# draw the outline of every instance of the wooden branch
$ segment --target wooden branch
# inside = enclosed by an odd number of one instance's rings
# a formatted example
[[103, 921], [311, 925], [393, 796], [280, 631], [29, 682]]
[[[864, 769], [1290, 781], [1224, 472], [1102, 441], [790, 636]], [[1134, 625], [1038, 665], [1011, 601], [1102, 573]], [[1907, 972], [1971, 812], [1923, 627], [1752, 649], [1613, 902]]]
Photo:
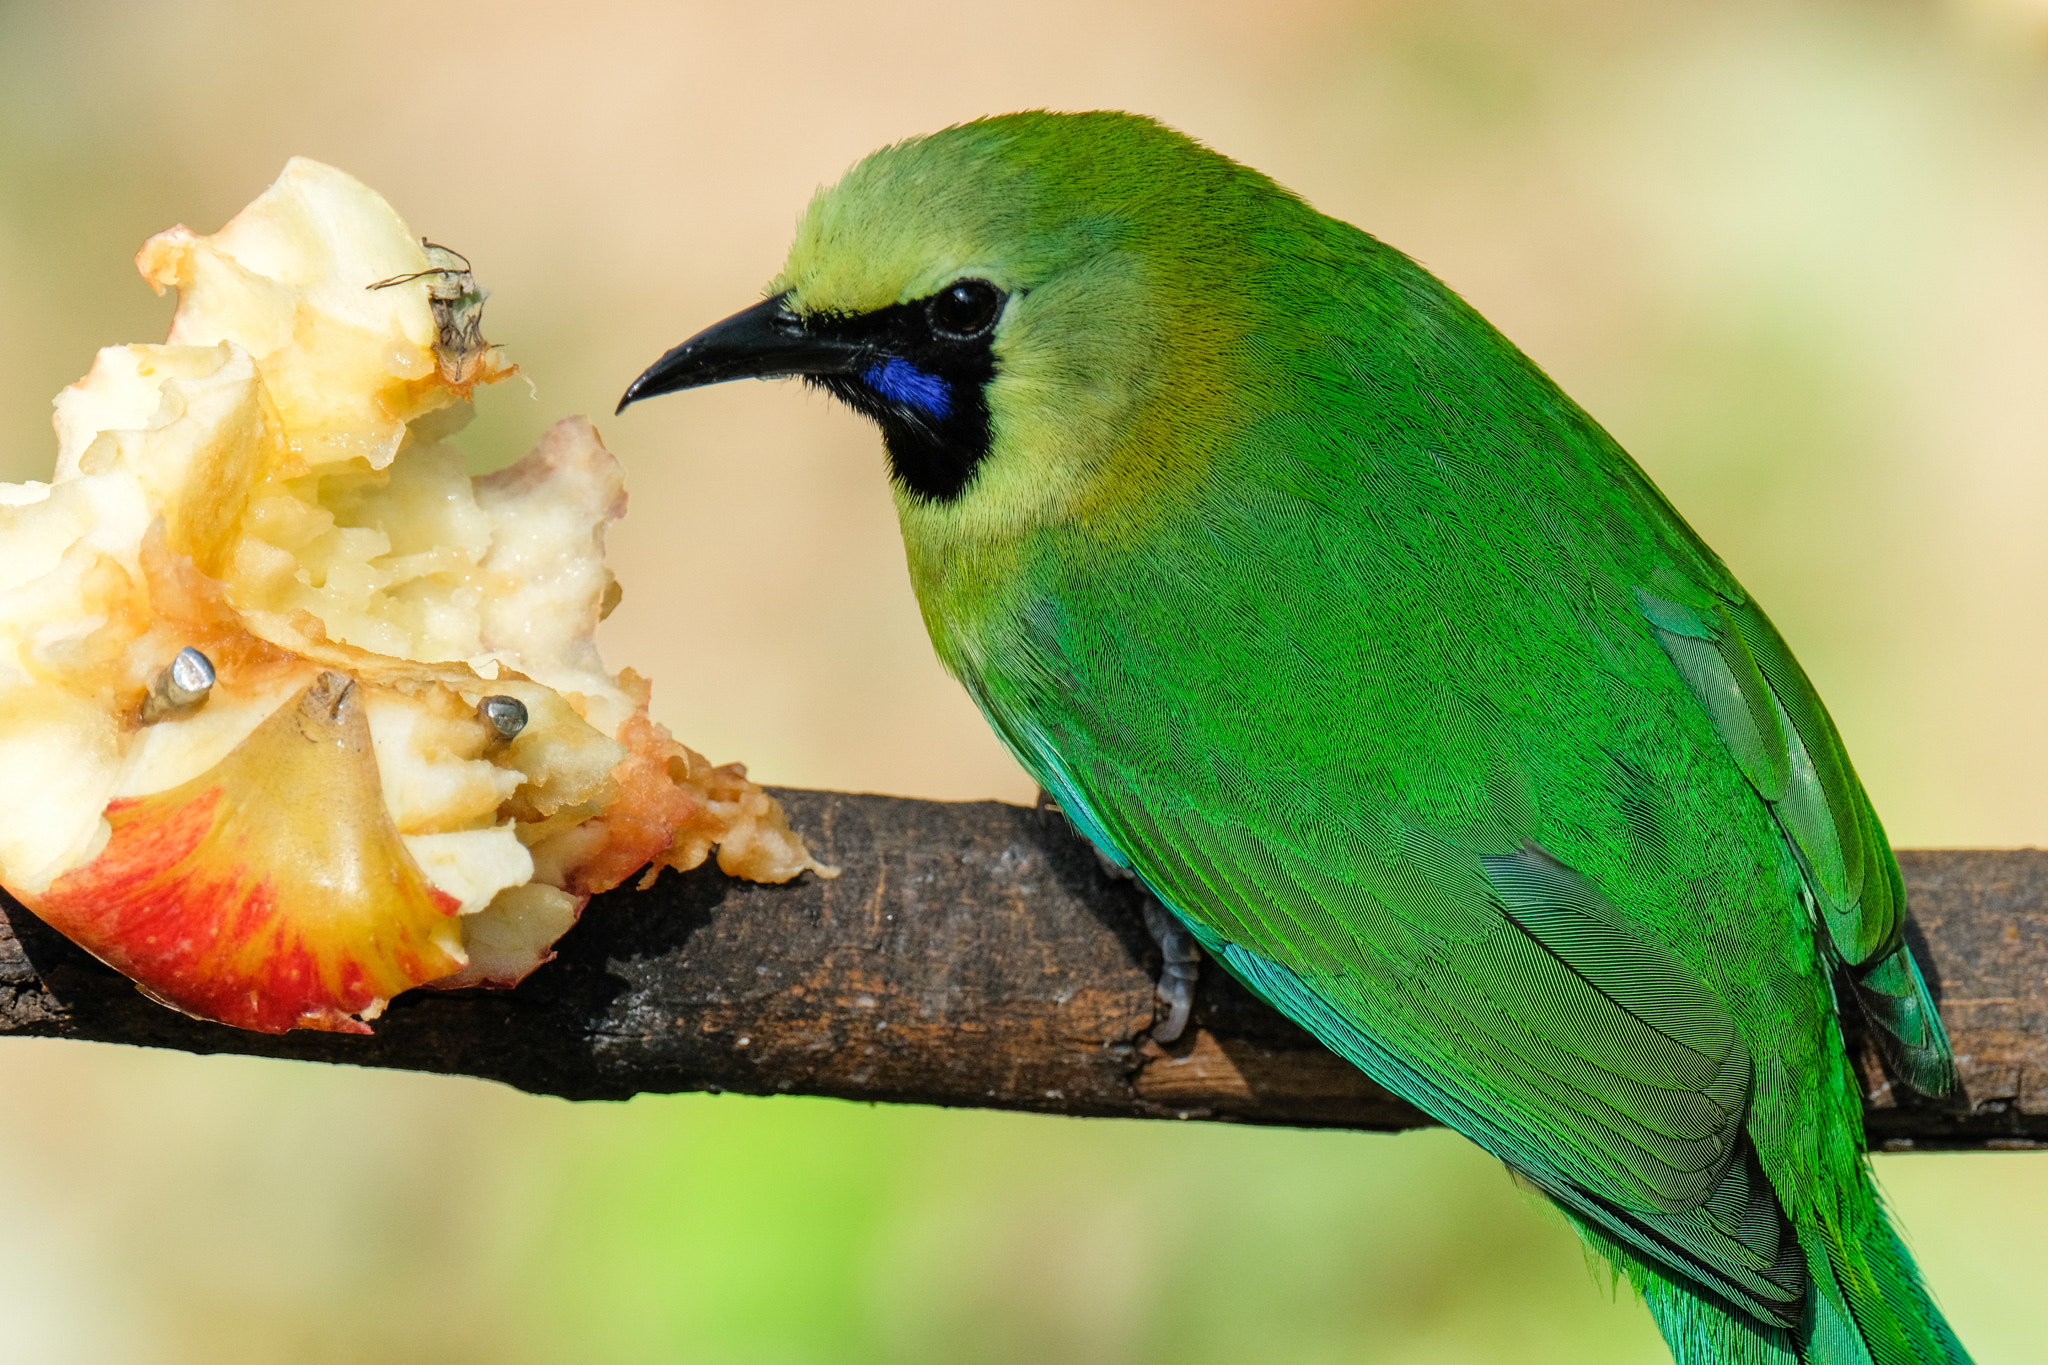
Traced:
[[[1206, 963], [1189, 1036], [1167, 1049], [1148, 1040], [1158, 953], [1143, 929], [1133, 886], [1112, 881], [1057, 813], [993, 803], [948, 804], [826, 792], [780, 791], [793, 823], [844, 876], [774, 887], [728, 880], [712, 868], [597, 897], [552, 961], [515, 992], [413, 992], [396, 1001], [368, 1038], [301, 1032], [274, 1038], [192, 1020], [162, 1009], [10, 901], [0, 905], [0, 1032], [466, 1074], [577, 1100], [696, 1090], [784, 1093], [1089, 1115], [1396, 1129], [1427, 1123]], [[1872, 1143], [1885, 1147], [2031, 1146], [2048, 1138], [2048, 853], [1948, 851], [1902, 854], [1920, 949], [1957, 1049], [1968, 1098], [1956, 1107], [1902, 1106], [1861, 1044]]]

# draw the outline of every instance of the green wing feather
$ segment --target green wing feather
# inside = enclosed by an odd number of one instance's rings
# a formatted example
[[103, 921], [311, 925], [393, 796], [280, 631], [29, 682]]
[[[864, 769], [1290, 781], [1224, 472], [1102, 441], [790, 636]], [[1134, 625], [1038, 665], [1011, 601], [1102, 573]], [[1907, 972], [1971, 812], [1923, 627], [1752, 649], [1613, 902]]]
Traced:
[[1070, 770], [1048, 765], [1059, 800], [1134, 867], [1230, 969], [1386, 1087], [1475, 1139], [1582, 1218], [1687, 1281], [1778, 1325], [1795, 1324], [1807, 1285], [1805, 1261], [1743, 1132], [1753, 1059], [1724, 1007], [1683, 962], [1619, 914], [1592, 885], [1534, 845], [1486, 855], [1411, 827], [1381, 858], [1321, 856], [1184, 812], [1165, 814], [1111, 781], [1074, 788]]
[[1700, 594], [1691, 606], [1639, 590], [1636, 598], [1668, 655], [1704, 706], [1745, 776], [1769, 807], [1799, 860], [1811, 911], [1824, 928], [1831, 957], [1851, 971], [1858, 998], [1893, 1069], [1916, 1091], [1931, 1096], [1946, 1095], [1958, 1084], [1949, 1043], [1917, 965], [1905, 944], [1905, 894], [1896, 861], [1829, 717], [1778, 633], [1752, 601]]

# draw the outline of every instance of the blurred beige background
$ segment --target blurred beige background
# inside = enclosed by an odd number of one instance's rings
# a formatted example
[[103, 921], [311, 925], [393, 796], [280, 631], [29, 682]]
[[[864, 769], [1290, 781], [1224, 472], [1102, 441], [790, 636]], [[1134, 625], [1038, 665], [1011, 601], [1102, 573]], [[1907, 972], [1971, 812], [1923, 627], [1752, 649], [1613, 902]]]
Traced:
[[[734, 384], [606, 417], [624, 384], [670, 344], [758, 296], [810, 191], [879, 143], [991, 111], [1116, 106], [1157, 114], [1418, 256], [1480, 306], [1622, 439], [1767, 605], [1816, 678], [1899, 845], [2021, 845], [2048, 840], [2048, 550], [2048, 6], [2034, 0], [1747, 3], [1593, 0], [967, 5], [456, 4], [0, 3], [0, 479], [44, 476], [53, 457], [47, 402], [105, 343], [158, 338], [169, 316], [128, 265], [143, 237], [178, 220], [212, 231], [300, 152], [340, 165], [382, 191], [417, 229], [466, 252], [494, 293], [488, 325], [535, 381], [486, 395], [466, 442], [480, 468], [510, 460], [555, 416], [590, 411], [631, 472], [633, 512], [612, 538], [626, 602], [608, 625], [608, 657], [656, 678], [656, 713], [715, 759], [745, 758], [764, 781], [950, 797], [1028, 797], [1029, 787], [934, 662], [915, 619], [872, 431], [794, 385]], [[1, 1362], [443, 1361], [1653, 1362], [1663, 1358], [1641, 1311], [1588, 1272], [1563, 1229], [1455, 1137], [1233, 1131], [694, 1096], [576, 1107], [469, 1082], [12, 1041], [0, 1045]], [[2048, 1323], [2048, 1156], [1883, 1157], [1878, 1167], [1941, 1298], [1985, 1364], [2037, 1360]]]

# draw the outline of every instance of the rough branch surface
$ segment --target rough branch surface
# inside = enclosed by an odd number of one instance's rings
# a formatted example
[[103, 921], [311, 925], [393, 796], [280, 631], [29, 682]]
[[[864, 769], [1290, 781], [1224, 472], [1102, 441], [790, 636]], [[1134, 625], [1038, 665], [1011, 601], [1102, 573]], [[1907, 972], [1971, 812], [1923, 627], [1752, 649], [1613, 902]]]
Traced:
[[[533, 1092], [584, 1099], [694, 1090], [800, 1094], [1091, 1115], [1395, 1129], [1427, 1123], [1206, 963], [1189, 1034], [1168, 1049], [1150, 1041], [1158, 951], [1145, 934], [1133, 886], [1110, 880], [1057, 813], [993, 803], [949, 804], [830, 792], [779, 791], [793, 823], [844, 876], [774, 887], [727, 880], [712, 867], [596, 898], [552, 961], [515, 992], [412, 993], [397, 1000], [369, 1038], [300, 1033], [271, 1038], [192, 1020], [159, 1007], [11, 902], [0, 900], [0, 1032], [401, 1068], [490, 1078]], [[1916, 939], [1957, 1050], [1967, 1100], [1952, 1108], [1902, 1107], [1867, 1052], [1863, 1060], [1872, 1143], [1890, 1147], [2025, 1146], [2048, 1141], [2048, 852], [1927, 851], [1902, 853]]]

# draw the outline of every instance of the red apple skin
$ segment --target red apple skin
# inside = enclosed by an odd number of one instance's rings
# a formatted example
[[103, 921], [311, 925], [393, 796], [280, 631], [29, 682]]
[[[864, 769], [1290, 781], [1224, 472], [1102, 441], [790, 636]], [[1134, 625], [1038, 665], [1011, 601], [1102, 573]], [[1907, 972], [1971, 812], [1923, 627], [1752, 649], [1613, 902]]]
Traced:
[[105, 813], [112, 832], [99, 856], [61, 877], [30, 905], [40, 916], [163, 1002], [193, 1016], [269, 1033], [301, 1028], [360, 1033], [391, 996], [463, 966], [453, 898], [433, 887], [408, 853], [383, 805], [367, 722], [355, 680], [329, 671], [316, 678], [210, 771], [165, 792], [111, 803]]

